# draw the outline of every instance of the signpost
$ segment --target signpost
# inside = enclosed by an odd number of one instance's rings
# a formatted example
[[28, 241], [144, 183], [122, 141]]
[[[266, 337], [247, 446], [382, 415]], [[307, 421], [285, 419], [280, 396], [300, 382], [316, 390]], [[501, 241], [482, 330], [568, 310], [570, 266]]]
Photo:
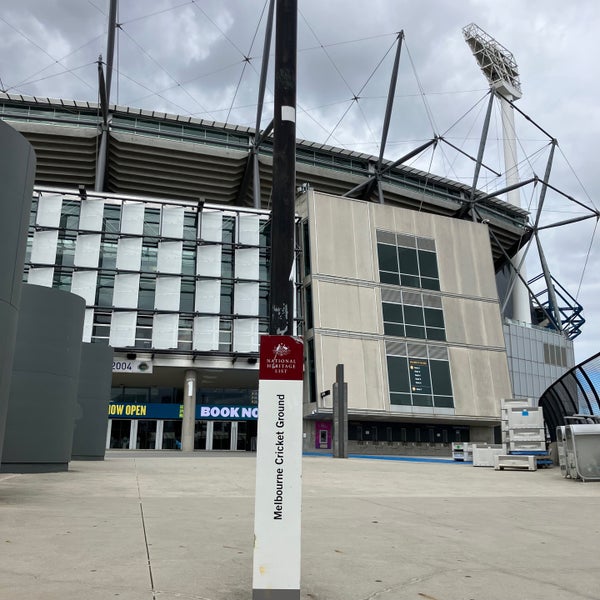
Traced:
[[262, 336], [260, 348], [258, 443], [259, 454], [256, 466], [255, 519], [255, 536], [253, 578], [253, 600], [300, 600], [300, 562], [302, 426], [303, 354], [303, 344], [300, 338], [289, 336]]

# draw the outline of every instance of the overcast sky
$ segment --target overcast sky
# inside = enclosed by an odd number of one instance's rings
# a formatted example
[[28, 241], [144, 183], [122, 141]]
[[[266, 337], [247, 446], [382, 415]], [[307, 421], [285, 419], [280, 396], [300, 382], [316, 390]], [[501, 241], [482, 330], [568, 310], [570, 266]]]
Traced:
[[[411, 0], [299, 0], [298, 47], [298, 137], [377, 155], [398, 31], [405, 33], [390, 131], [385, 156], [393, 160], [437, 134], [475, 156], [487, 101], [487, 84], [462, 36], [463, 27], [474, 22], [513, 53], [519, 66], [523, 95], [517, 106], [559, 143], [550, 182], [585, 205], [600, 207], [600, 173], [596, 148], [600, 133], [598, 58], [600, 54], [600, 3], [595, 0]], [[266, 0], [120, 0], [119, 29], [111, 102], [137, 107], [254, 127], [266, 12]], [[97, 102], [97, 55], [106, 55], [108, 0], [2, 0], [0, 16], [0, 88], [12, 93]], [[600, 283], [597, 272], [600, 249], [595, 218], [542, 233], [542, 242], [554, 277], [584, 305], [584, 334], [574, 343], [578, 362], [599, 351]], [[521, 178], [544, 174], [550, 139], [518, 114], [516, 120]], [[474, 164], [443, 143], [433, 152], [424, 153], [409, 165], [470, 184]], [[548, 194], [543, 224], [590, 214], [554, 192]], [[503, 172], [499, 112], [494, 110], [484, 162], [495, 170]], [[504, 186], [503, 178], [484, 170], [478, 186], [491, 192]], [[540, 191], [530, 186], [520, 191], [523, 208], [536, 209]], [[272, 117], [272, 77], [270, 73], [262, 123], [263, 127]], [[528, 260], [528, 277], [536, 276], [540, 271], [533, 247]]]

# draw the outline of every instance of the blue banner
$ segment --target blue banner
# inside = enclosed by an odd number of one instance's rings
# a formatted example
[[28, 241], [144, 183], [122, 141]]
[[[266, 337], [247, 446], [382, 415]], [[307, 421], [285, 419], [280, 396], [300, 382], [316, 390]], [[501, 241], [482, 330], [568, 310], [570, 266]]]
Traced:
[[[177, 404], [166, 404], [156, 403], [136, 404], [110, 403], [108, 407], [108, 414], [110, 418], [121, 419], [157, 419], [172, 420], [183, 419], [183, 405]], [[258, 406], [244, 406], [196, 405], [195, 420], [258, 420]]]

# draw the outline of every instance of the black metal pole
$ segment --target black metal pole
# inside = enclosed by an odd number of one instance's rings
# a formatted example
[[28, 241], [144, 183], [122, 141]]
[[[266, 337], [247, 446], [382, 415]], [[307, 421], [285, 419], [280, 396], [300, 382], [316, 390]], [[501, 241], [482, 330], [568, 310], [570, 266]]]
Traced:
[[297, 0], [277, 0], [276, 12], [275, 74], [274, 107], [273, 184], [272, 194], [270, 310], [270, 320], [269, 333], [273, 335], [293, 335], [294, 280], [295, 188], [296, 114], [296, 66], [297, 44]]

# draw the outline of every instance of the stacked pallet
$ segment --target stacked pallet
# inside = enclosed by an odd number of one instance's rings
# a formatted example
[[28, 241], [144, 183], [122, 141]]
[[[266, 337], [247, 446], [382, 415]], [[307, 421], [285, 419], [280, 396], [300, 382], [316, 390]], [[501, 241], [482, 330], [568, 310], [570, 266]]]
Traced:
[[501, 399], [502, 446], [504, 453], [494, 457], [494, 466], [497, 471], [506, 468], [520, 468], [530, 470], [536, 470], [539, 463], [547, 461], [548, 457], [546, 446], [543, 412], [542, 408], [533, 405], [531, 399], [521, 398]]

